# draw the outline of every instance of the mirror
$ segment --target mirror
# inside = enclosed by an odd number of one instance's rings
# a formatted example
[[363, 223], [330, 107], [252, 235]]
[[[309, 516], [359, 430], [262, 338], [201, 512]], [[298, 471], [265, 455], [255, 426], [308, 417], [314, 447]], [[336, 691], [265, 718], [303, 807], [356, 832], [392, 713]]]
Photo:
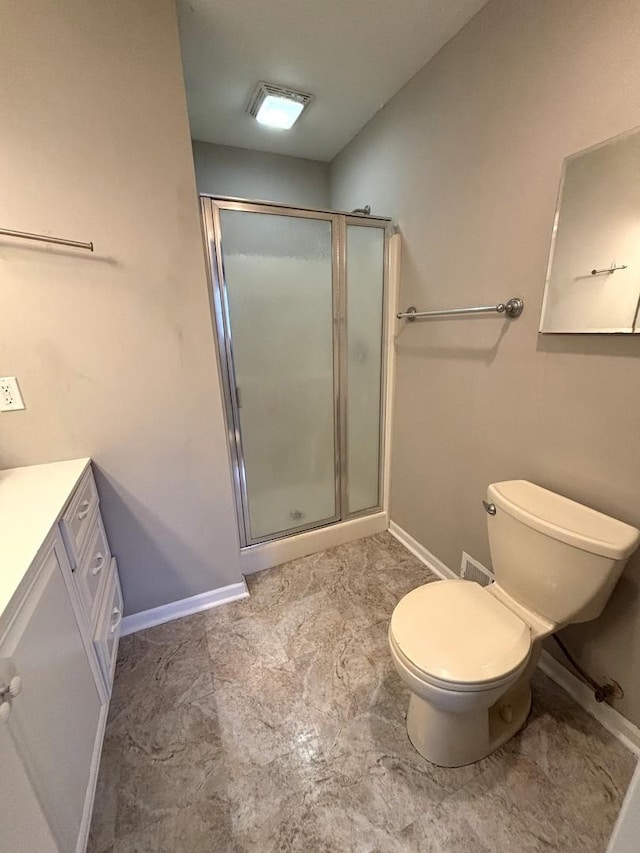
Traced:
[[540, 327], [541, 333], [640, 333], [640, 128], [565, 158], [554, 223]]

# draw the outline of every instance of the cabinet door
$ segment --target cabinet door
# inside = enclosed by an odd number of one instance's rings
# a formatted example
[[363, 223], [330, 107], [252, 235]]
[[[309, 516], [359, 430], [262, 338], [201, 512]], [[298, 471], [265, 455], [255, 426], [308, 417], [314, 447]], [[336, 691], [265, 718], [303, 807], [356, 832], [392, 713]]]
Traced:
[[23, 764], [10, 735], [7, 725], [0, 724], [0, 829], [2, 841], [0, 845], [0, 849], [18, 853], [60, 853], [28, 778]]
[[[5, 725], [13, 741], [61, 851], [75, 851], [82, 822], [101, 713], [101, 702], [83, 640], [63, 576], [63, 571], [69, 571], [61, 538], [58, 534], [51, 539], [40, 560], [38, 573], [0, 644], [0, 669], [17, 674], [22, 682], [22, 690], [12, 701], [11, 713]], [[22, 814], [16, 813], [15, 821], [22, 820]]]

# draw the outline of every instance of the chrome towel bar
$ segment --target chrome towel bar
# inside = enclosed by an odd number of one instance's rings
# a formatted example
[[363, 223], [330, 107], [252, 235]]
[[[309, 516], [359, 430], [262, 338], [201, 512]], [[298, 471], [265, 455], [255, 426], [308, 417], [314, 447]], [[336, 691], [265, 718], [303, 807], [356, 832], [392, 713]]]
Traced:
[[441, 310], [425, 312], [417, 312], [415, 307], [411, 306], [404, 312], [400, 312], [396, 314], [397, 319], [405, 319], [412, 321], [418, 319], [470, 314], [491, 313], [505, 314], [507, 317], [516, 318], [522, 314], [524, 307], [524, 301], [519, 298], [511, 298], [505, 303], [501, 303], [491, 306], [471, 307]]
[[93, 252], [94, 250], [93, 242], [83, 242], [43, 235], [34, 234], [30, 233], [0, 228], [0, 235], [50, 243], [60, 245], [84, 249]]
[[627, 269], [629, 265], [623, 264], [617, 265], [613, 262], [610, 267], [605, 269], [597, 269], [595, 268], [591, 270], [591, 276], [606, 274], [610, 275], [614, 273], [615, 271]]

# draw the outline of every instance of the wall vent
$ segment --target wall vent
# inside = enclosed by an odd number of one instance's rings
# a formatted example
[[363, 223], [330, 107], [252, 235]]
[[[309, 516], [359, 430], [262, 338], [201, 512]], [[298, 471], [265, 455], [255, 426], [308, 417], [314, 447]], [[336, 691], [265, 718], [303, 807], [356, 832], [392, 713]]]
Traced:
[[487, 586], [494, 582], [495, 578], [492, 572], [465, 552], [462, 552], [460, 577], [467, 580], [473, 581], [483, 586]]

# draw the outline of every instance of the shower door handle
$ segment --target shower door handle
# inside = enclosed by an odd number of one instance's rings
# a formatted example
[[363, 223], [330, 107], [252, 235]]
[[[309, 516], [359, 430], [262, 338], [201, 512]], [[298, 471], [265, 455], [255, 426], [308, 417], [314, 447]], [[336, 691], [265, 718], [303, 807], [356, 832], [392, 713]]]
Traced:
[[236, 405], [239, 410], [242, 407], [240, 390], [238, 386], [237, 387], [236, 385], [235, 390]]

